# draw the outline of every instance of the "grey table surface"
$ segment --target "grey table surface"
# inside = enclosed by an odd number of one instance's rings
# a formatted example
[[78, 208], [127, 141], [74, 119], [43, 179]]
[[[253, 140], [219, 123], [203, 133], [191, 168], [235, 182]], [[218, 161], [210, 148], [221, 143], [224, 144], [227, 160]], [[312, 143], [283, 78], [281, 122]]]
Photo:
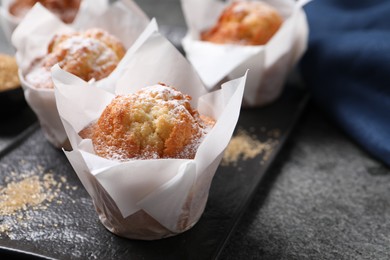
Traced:
[[[390, 169], [371, 157], [330, 121], [313, 104], [309, 104], [303, 116], [283, 149], [259, 186], [252, 202], [220, 255], [220, 259], [390, 259]], [[167, 28], [185, 28], [184, 20], [178, 0], [135, 0], [150, 17], [156, 17], [159, 24]], [[9, 51], [8, 47], [0, 46], [0, 51]]]
[[223, 251], [221, 259], [390, 259], [390, 254], [390, 171], [386, 166], [372, 158], [355, 144], [317, 109], [311, 104], [287, 143], [257, 191], [255, 197], [236, 230]]

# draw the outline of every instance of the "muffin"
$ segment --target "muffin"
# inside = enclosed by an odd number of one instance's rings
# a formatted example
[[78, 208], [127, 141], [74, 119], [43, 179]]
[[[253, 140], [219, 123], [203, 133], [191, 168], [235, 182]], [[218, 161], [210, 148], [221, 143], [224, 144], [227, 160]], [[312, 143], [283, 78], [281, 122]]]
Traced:
[[58, 63], [61, 68], [87, 81], [92, 79], [99, 80], [106, 77], [114, 70], [125, 53], [125, 48], [121, 42], [115, 37], [100, 29], [94, 28], [81, 32], [77, 32], [55, 35], [48, 46], [47, 55], [42, 58], [35, 61], [26, 75], [25, 80], [33, 86], [37, 88], [53, 88], [50, 70], [52, 66]]
[[[176, 235], [186, 231], [195, 225], [205, 209], [211, 183], [220, 161], [238, 120], [243, 92], [245, 87], [245, 76], [227, 83], [219, 90], [212, 93], [208, 93], [195, 71], [182, 54], [161, 35], [157, 31], [151, 32], [138, 47], [133, 45], [123, 61], [127, 65], [125, 70], [117, 70], [109, 80], [104, 80], [86, 89], [84, 82], [70, 79], [68, 74], [58, 66], [53, 67], [52, 76], [56, 85], [55, 95], [60, 116], [66, 128], [72, 147], [71, 151], [64, 152], [91, 197], [102, 224], [110, 231], [117, 235], [133, 239], [154, 240]], [[151, 87], [150, 82], [158, 82], [162, 79], [167, 80], [175, 89], [161, 83]], [[149, 57], [161, 57], [153, 59]]]
[[159, 84], [143, 88], [136, 93], [118, 96], [107, 106], [98, 120], [84, 135], [91, 135], [93, 144], [96, 154], [102, 157], [121, 161], [132, 159], [152, 159], [169, 158], [190, 159], [194, 159], [197, 148], [202, 140], [214, 123], [214, 120], [207, 117], [201, 117], [197, 111], [191, 107], [190, 101], [191, 97], [182, 93], [174, 88], [168, 86], [160, 82]]
[[0, 119], [9, 118], [13, 116], [17, 112], [21, 111], [26, 105], [23, 93], [18, 75], [18, 67], [16, 61], [14, 57], [9, 55], [0, 53], [0, 109], [3, 113], [0, 113]]
[[16, 17], [23, 18], [32, 7], [38, 2], [48, 9], [53, 13], [59, 17], [63, 22], [68, 23], [72, 23], [77, 15], [80, 5], [81, 0], [15, 0], [9, 7], [9, 12]]
[[[144, 164], [135, 173], [131, 167], [126, 172], [130, 174], [140, 174], [139, 178], [142, 179], [149, 175], [147, 168], [162, 162], [158, 160], [146, 162], [145, 159], [193, 159], [201, 142], [214, 126], [215, 120], [207, 116], [200, 115], [196, 109], [192, 108], [190, 103], [191, 97], [174, 88], [160, 83], [142, 88], [135, 93], [116, 96], [106, 107], [98, 119], [78, 133], [84, 139], [92, 139], [92, 143], [95, 153], [101, 157], [115, 161], [132, 163], [136, 160]], [[167, 206], [172, 207], [170, 213], [173, 224], [168, 226], [155, 215], [155, 211], [150, 211], [142, 206], [144, 202], [137, 204], [140, 209], [125, 217], [107, 190], [96, 179], [89, 179], [96, 192], [94, 204], [101, 221], [106, 228], [117, 235], [135, 239], [152, 240], [172, 236], [185, 231], [194, 225], [204, 210], [212, 175], [207, 173], [214, 170], [217, 166], [218, 162], [197, 176], [198, 180], [194, 186], [191, 182], [180, 182], [180, 187], [187, 186], [184, 198], [179, 195], [180, 191], [176, 191], [181, 200], [172, 197]], [[154, 182], [144, 181], [142, 187], [128, 188], [129, 191], [144, 190], [151, 190], [158, 178], [154, 178]], [[178, 169], [163, 167], [160, 177], [166, 175], [168, 170], [170, 175]], [[135, 200], [138, 195], [126, 195], [128, 199]], [[190, 176], [195, 173], [186, 169], [186, 175]], [[184, 164], [189, 163], [184, 160], [178, 160]], [[110, 175], [115, 178], [116, 174]]]
[[20, 83], [18, 75], [18, 67], [15, 58], [11, 56], [4, 54], [0, 54], [0, 92], [20, 87]]
[[282, 24], [283, 20], [276, 9], [269, 5], [263, 2], [251, 1], [237, 1], [225, 8], [214, 27], [201, 33], [201, 40], [212, 42], [218, 44], [229, 44], [252, 45], [265, 45], [270, 39], [278, 30]]

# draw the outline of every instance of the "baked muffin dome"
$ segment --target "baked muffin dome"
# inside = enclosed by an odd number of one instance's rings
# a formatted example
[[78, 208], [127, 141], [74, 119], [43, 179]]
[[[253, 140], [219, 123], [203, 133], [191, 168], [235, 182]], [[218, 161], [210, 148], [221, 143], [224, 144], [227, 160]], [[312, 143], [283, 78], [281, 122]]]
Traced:
[[0, 92], [20, 87], [20, 83], [18, 75], [18, 67], [16, 61], [14, 57], [9, 55], [0, 53]]
[[44, 6], [60, 18], [63, 22], [68, 23], [73, 22], [78, 12], [80, 6], [81, 0], [14, 0], [9, 8], [9, 12], [16, 17], [23, 18], [32, 7], [38, 2]]
[[203, 121], [200, 117], [197, 111], [191, 108], [189, 96], [182, 93], [173, 88], [160, 83], [160, 84], [144, 88], [133, 94], [118, 96], [108, 105], [93, 128], [92, 133], [92, 140], [96, 154], [106, 158], [119, 160], [136, 159], [181, 158], [193, 159], [195, 155], [196, 150], [203, 137], [207, 132], [213, 121]]
[[261, 45], [266, 44], [269, 40], [277, 31], [280, 27], [283, 21], [282, 17], [278, 13], [276, 9], [269, 5], [263, 2], [251, 1], [237, 1], [228, 6], [222, 13], [216, 25], [209, 30], [202, 33], [201, 38], [202, 40], [220, 44], [230, 44], [253, 45]]
[[48, 47], [48, 51], [46, 56], [35, 64], [30, 72], [26, 76], [26, 80], [37, 88], [53, 88], [53, 84], [50, 78], [50, 68], [57, 63], [63, 69], [87, 81], [92, 79], [99, 80], [108, 76], [116, 67], [124, 55], [126, 50], [121, 42], [115, 37], [100, 29], [93, 28], [82, 32], [76, 32], [54, 36]]

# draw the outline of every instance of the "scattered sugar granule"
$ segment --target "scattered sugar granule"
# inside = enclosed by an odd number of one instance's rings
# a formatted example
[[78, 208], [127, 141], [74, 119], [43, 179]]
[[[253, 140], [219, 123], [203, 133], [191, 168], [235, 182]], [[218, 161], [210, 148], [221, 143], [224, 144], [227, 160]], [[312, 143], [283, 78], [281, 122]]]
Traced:
[[8, 215], [12, 214], [21, 209], [25, 209], [29, 206], [35, 206], [43, 202], [47, 198], [43, 190], [44, 188], [39, 180], [38, 176], [32, 176], [17, 182], [11, 182], [4, 188], [0, 189], [0, 215]]
[[249, 134], [246, 130], [239, 130], [237, 134], [231, 140], [228, 146], [225, 151], [221, 164], [223, 166], [236, 165], [239, 160], [246, 160], [255, 158], [258, 154], [263, 154], [261, 164], [268, 160], [274, 148], [278, 141], [274, 139], [280, 135], [280, 131], [274, 130], [273, 133], [277, 133], [279, 134], [274, 134], [265, 141], [263, 142], [259, 140], [254, 136]]

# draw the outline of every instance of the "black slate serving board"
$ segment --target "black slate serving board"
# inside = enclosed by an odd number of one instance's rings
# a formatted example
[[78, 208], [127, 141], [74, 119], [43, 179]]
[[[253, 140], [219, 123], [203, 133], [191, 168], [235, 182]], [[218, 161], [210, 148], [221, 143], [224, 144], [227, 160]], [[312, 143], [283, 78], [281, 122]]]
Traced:
[[253, 109], [242, 109], [237, 128], [246, 130], [260, 140], [267, 140], [270, 130], [278, 129], [279, 135], [274, 138], [277, 142], [267, 159], [260, 155], [252, 159], [238, 161], [237, 165], [220, 166], [213, 180], [206, 209], [199, 222], [190, 230], [177, 236], [155, 241], [139, 241], [120, 238], [106, 230], [100, 223], [89, 196], [82, 186], [62, 151], [55, 149], [45, 139], [32, 113], [27, 107], [10, 118], [0, 120], [0, 129], [8, 130], [5, 136], [0, 130], [0, 185], [4, 187], [11, 176], [14, 180], [26, 173], [40, 176], [48, 172], [52, 173], [58, 181], [64, 181], [55, 200], [46, 203], [47, 209], [28, 209], [20, 213], [23, 217], [9, 216], [0, 217], [0, 224], [8, 224], [9, 230], [0, 233], [0, 256], [25, 258], [82, 259], [213, 259], [217, 258], [252, 197], [263, 176], [282, 147], [307, 102], [307, 94], [294, 84], [286, 86], [284, 93], [276, 102], [266, 107]]

